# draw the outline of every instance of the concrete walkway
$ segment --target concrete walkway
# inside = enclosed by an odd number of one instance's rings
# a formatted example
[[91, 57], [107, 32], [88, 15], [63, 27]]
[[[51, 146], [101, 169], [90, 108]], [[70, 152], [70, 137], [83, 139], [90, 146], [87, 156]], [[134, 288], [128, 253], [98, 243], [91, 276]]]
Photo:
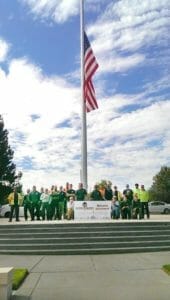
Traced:
[[34, 222], [31, 222], [30, 217], [26, 222], [24, 218], [25, 217], [20, 217], [20, 222], [16, 222], [14, 217], [13, 220], [10, 224], [8, 221], [8, 218], [0, 218], [0, 225], [13, 225], [32, 224], [30, 225], [39, 224], [56, 224], [81, 223], [122, 223], [126, 223], [132, 222], [130, 223], [137, 222], [149, 222], [161, 222], [163, 221], [170, 222], [170, 214], [165, 215], [163, 214], [151, 214], [150, 217], [150, 219], [146, 219], [146, 215], [144, 220], [137, 220], [133, 219], [129, 220], [121, 220], [123, 219], [115, 220], [112, 219], [106, 220], [103, 219], [99, 220], [60, 220], [46, 221], [48, 220], [42, 221], [43, 220], [39, 221], [35, 220]]
[[170, 264], [170, 252], [159, 252], [155, 253], [130, 254], [98, 255], [72, 256], [24, 256], [0, 255], [0, 266], [10, 266], [20, 268], [24, 267], [28, 268], [30, 274], [20, 288], [20, 289], [13, 293], [12, 300], [170, 300], [170, 277], [161, 270], [163, 264]]
[[[0, 255], [0, 267], [6, 267], [27, 268], [29, 271], [29, 275], [20, 288], [13, 295], [11, 300], [170, 300], [170, 277], [161, 270], [163, 264], [170, 264], [170, 251], [167, 252], [144, 253], [132, 254], [93, 255], [87, 255], [81, 256], [77, 255], [73, 256], [26, 256], [4, 255]], [[150, 220], [145, 220], [146, 222], [157, 221], [170, 221], [170, 215], [152, 215]], [[0, 219], [0, 225], [4, 225], [9, 224], [7, 219]], [[19, 224], [33, 224], [31, 221], [25, 222], [22, 217]], [[42, 223], [35, 220], [34, 224]], [[13, 220], [11, 226], [17, 223]], [[110, 222], [123, 222], [121, 221], [107, 221]], [[64, 220], [59, 223], [69, 222]], [[52, 223], [57, 221], [50, 221]]]

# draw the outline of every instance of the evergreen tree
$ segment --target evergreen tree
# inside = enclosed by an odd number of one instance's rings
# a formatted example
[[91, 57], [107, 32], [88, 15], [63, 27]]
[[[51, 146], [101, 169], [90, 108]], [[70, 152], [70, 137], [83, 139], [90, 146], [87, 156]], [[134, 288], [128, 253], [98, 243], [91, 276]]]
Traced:
[[160, 172], [153, 177], [153, 183], [150, 190], [150, 199], [153, 200], [164, 201], [168, 203], [169, 202], [170, 204], [170, 167], [164, 166], [163, 168], [162, 166]]
[[11, 191], [17, 177], [15, 174], [16, 170], [16, 166], [15, 165], [12, 161], [14, 152], [13, 151], [10, 147], [8, 143], [8, 132], [4, 127], [4, 123], [2, 118], [0, 114], [0, 203], [1, 205], [4, 201], [6, 197]]

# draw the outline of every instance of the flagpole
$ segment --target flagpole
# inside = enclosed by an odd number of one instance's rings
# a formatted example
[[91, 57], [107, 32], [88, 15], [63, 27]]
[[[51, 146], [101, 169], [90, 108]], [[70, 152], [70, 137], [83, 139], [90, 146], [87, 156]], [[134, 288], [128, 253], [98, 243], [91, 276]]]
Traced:
[[87, 176], [87, 134], [86, 115], [86, 110], [84, 98], [84, 0], [80, 0], [80, 39], [81, 59], [81, 102], [82, 116], [81, 123], [82, 121], [81, 134], [81, 182], [82, 182], [85, 189], [89, 188], [88, 187]]

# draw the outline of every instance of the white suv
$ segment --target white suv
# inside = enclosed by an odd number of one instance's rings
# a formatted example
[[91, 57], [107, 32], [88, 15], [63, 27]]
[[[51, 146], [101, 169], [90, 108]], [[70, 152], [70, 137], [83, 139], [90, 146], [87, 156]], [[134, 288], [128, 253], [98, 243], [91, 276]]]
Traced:
[[149, 211], [152, 213], [159, 213], [166, 214], [170, 213], [170, 204], [166, 203], [162, 201], [151, 201], [153, 202], [149, 202]]
[[[4, 217], [9, 218], [10, 214], [10, 208], [9, 204], [5, 204], [5, 205], [0, 206], [0, 217]], [[19, 209], [19, 216], [22, 217], [24, 216], [24, 207], [21, 206]]]

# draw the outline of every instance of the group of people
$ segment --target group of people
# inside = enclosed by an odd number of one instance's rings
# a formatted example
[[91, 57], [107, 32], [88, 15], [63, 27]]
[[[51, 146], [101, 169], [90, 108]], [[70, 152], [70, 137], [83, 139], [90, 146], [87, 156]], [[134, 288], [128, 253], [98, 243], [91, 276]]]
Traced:
[[140, 188], [138, 183], [136, 183], [134, 189], [130, 189], [129, 185], [127, 185], [122, 194], [118, 191], [116, 185], [114, 188], [112, 203], [111, 208], [111, 217], [115, 219], [119, 219], [120, 217], [123, 219], [144, 219], [145, 214], [145, 212], [147, 217], [149, 220], [150, 215], [148, 201], [149, 203], [149, 194], [148, 192], [142, 184]]
[[7, 197], [11, 208], [9, 222], [11, 222], [15, 210], [16, 221], [19, 221], [19, 206], [23, 205], [24, 209], [24, 214], [25, 220], [28, 220], [28, 216], [30, 215], [32, 221], [36, 220], [49, 220], [74, 219], [74, 201], [78, 201], [91, 200], [95, 201], [106, 200], [111, 201], [111, 218], [116, 219], [122, 218], [123, 219], [139, 218], [140, 219], [144, 218], [145, 211], [149, 219], [149, 210], [148, 206], [149, 196], [148, 191], [145, 190], [144, 185], [139, 186], [139, 184], [135, 184], [135, 189], [130, 189], [128, 184], [121, 194], [116, 185], [112, 190], [112, 186], [109, 182], [102, 190], [97, 183], [89, 195], [81, 182], [76, 190], [74, 189], [72, 184], [67, 184], [65, 189], [63, 186], [58, 187], [53, 185], [50, 189], [46, 188], [41, 188], [39, 192], [34, 185], [31, 191], [29, 188], [25, 194], [18, 193], [16, 186], [11, 194]]
[[23, 194], [17, 192], [17, 187], [14, 187], [13, 192], [9, 194], [8, 199], [9, 204], [11, 208], [9, 222], [11, 222], [13, 217], [14, 211], [15, 213], [16, 221], [19, 221], [19, 207], [22, 205], [24, 208], [24, 214], [25, 220], [28, 220], [28, 214], [33, 222], [35, 219], [40, 220], [56, 220], [56, 219], [60, 220], [65, 218], [70, 219], [74, 218], [74, 209], [73, 211], [74, 204], [74, 200], [83, 201], [87, 195], [87, 191], [83, 188], [83, 184], [80, 182], [78, 189], [74, 190], [72, 184], [68, 184], [66, 189], [61, 185], [58, 190], [57, 186], [52, 186], [50, 189], [42, 187], [39, 192], [36, 187], [37, 186], [33, 186], [32, 190], [27, 189], [26, 194], [22, 195]]

